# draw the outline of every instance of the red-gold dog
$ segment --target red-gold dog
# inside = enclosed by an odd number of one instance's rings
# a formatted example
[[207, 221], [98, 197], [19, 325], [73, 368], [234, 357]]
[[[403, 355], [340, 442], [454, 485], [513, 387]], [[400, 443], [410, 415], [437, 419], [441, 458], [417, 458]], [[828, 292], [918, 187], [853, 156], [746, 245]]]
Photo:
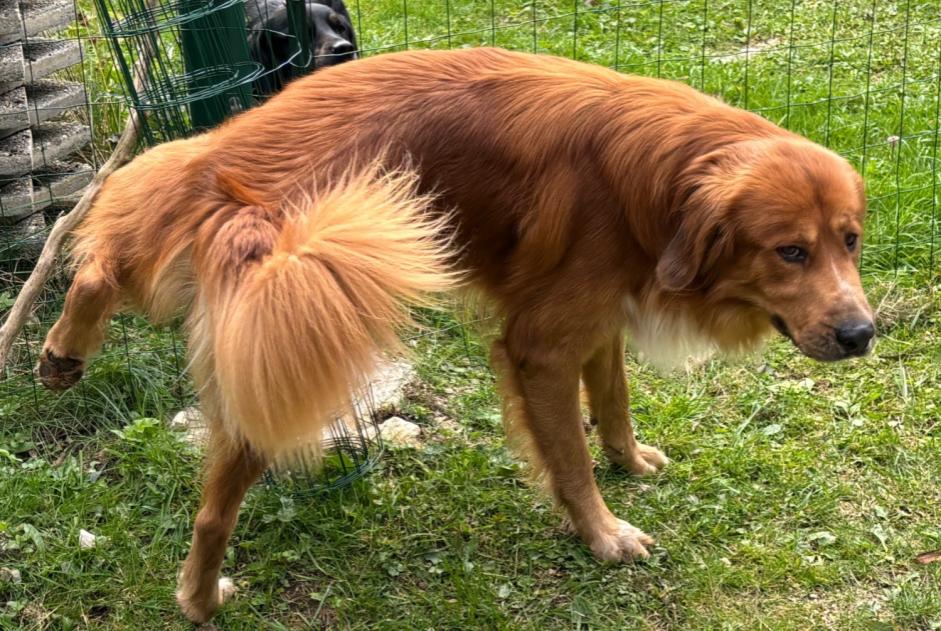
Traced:
[[[441, 244], [445, 241], [464, 275], [490, 297], [504, 318], [503, 334], [491, 353], [504, 393], [506, 426], [524, 443], [579, 536], [605, 561], [645, 556], [652, 539], [608, 510], [595, 483], [580, 417], [579, 381], [583, 379], [603, 447], [612, 460], [637, 475], [656, 471], [668, 461], [659, 450], [636, 442], [629, 419], [622, 332], [652, 361], [667, 364], [714, 351], [739, 352], [754, 347], [775, 326], [809, 357], [827, 361], [866, 354], [874, 338], [873, 316], [861, 289], [857, 268], [864, 216], [864, 185], [842, 158], [757, 116], [668, 81], [626, 76], [602, 68], [551, 57], [474, 49], [384, 55], [329, 68], [292, 84], [278, 97], [205, 135], [156, 147], [110, 177], [76, 238], [77, 273], [62, 316], [47, 337], [39, 371], [48, 386], [68, 387], [103, 340], [103, 326], [116, 308], [128, 304], [159, 320], [183, 311], [189, 318], [193, 373], [213, 428], [209, 469], [192, 548], [181, 575], [178, 599], [189, 619], [207, 620], [223, 599], [218, 574], [243, 493], [267, 463], [320, 431], [403, 318], [400, 302], [449, 285]], [[367, 167], [378, 158], [384, 168], [415, 170], [418, 192], [435, 198], [411, 198], [408, 184]]]

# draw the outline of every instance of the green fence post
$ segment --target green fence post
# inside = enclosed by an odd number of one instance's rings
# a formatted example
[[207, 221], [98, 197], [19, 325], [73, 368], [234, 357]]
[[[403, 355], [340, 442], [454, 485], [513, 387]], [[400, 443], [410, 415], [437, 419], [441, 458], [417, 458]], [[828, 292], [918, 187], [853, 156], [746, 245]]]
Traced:
[[300, 54], [292, 59], [292, 77], [298, 77], [304, 75], [312, 69], [314, 62], [307, 24], [306, 7], [308, 0], [288, 0], [287, 6], [290, 34], [294, 36], [299, 47]]
[[[247, 40], [245, 9], [243, 3], [239, 2], [191, 21], [181, 27], [181, 42], [185, 68], [190, 78], [189, 89], [194, 94], [219, 82], [219, 71], [239, 74], [239, 79], [232, 89], [215, 95], [197, 99], [190, 103], [192, 126], [196, 131], [214, 127], [234, 112], [250, 107], [252, 103], [252, 83], [240, 81], [251, 72], [252, 65]], [[183, 11], [197, 11], [206, 3], [198, 0], [189, 0], [183, 4]]]

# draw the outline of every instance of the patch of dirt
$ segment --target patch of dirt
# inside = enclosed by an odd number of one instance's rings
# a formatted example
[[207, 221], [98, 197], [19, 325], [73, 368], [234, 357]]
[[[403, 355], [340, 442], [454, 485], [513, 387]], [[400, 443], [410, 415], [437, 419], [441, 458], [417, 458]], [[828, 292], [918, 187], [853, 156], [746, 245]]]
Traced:
[[930, 326], [934, 315], [941, 309], [938, 300], [925, 299], [932, 294], [921, 290], [901, 289], [893, 285], [882, 288], [877, 288], [873, 293], [872, 303], [875, 313], [877, 329], [880, 333], [886, 333], [900, 326]]
[[739, 50], [713, 58], [717, 63], [729, 63], [737, 61], [744, 61], [746, 56], [751, 57], [755, 55], [780, 46], [782, 42], [779, 38], [769, 38], [771, 39], [753, 41], [747, 46], [742, 46]]
[[41, 604], [36, 602], [32, 602], [25, 605], [19, 613], [18, 617], [25, 626], [36, 628], [45, 628], [52, 617], [52, 613]]
[[287, 628], [300, 630], [317, 629], [334, 629], [339, 627], [340, 617], [336, 610], [326, 603], [312, 597], [311, 593], [323, 593], [323, 588], [315, 584], [301, 582], [292, 585], [284, 590], [280, 596], [283, 603], [287, 605], [291, 611], [287, 620], [281, 621]]
[[91, 606], [87, 612], [87, 617], [90, 621], [101, 622], [108, 618], [111, 610], [109, 606], [102, 604], [98, 604]]

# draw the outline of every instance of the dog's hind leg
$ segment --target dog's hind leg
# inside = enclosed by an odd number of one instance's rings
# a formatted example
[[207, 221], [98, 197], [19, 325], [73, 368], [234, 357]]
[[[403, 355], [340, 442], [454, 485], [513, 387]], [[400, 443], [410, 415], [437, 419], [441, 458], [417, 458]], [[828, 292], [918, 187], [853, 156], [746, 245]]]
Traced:
[[597, 426], [602, 447], [610, 460], [637, 475], [655, 473], [669, 462], [666, 457], [659, 449], [636, 442], [630, 417], [628, 384], [626, 378], [624, 364], [624, 344], [623, 335], [619, 334], [597, 349], [583, 367], [582, 376], [588, 393], [592, 424]]
[[40, 357], [38, 371], [40, 379], [45, 386], [54, 390], [64, 390], [75, 384], [82, 376], [87, 359], [99, 350], [104, 339], [107, 324], [120, 302], [120, 291], [112, 274], [108, 263], [97, 260], [91, 260], [83, 265], [76, 274], [66, 296], [62, 314], [47, 335]]
[[219, 576], [228, 540], [235, 526], [241, 503], [246, 492], [262, 473], [266, 463], [245, 446], [232, 439], [216, 423], [211, 429], [201, 507], [195, 519], [192, 546], [182, 568], [176, 597], [184, 615], [195, 623], [205, 623], [222, 603], [227, 594], [233, 590], [232, 582]]

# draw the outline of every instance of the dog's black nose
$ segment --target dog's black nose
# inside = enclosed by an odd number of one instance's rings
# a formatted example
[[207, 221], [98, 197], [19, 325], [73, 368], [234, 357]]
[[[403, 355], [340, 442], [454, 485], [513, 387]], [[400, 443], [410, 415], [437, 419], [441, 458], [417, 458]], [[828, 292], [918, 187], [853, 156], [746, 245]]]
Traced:
[[330, 55], [348, 55], [352, 54], [355, 50], [354, 46], [350, 42], [343, 40], [337, 42], [330, 47]]
[[870, 321], [854, 322], [845, 324], [836, 329], [836, 339], [843, 351], [848, 355], [861, 355], [868, 351], [869, 344], [875, 333], [875, 329], [874, 324]]

